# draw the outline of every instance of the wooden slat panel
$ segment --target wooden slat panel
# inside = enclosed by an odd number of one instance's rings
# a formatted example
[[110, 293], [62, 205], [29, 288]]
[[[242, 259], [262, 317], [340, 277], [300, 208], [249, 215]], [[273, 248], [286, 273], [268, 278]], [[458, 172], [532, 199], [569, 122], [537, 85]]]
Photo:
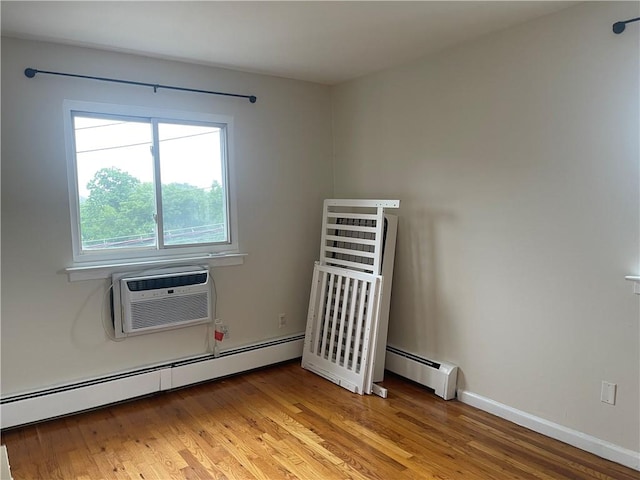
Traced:
[[358, 244], [370, 246], [376, 246], [376, 240], [372, 239], [356, 237], [339, 236], [327, 234], [325, 237], [326, 242], [327, 241], [345, 243]]
[[356, 320], [357, 292], [362, 288], [362, 280], [357, 279], [353, 279], [353, 288], [350, 294], [350, 304], [348, 320], [347, 337], [344, 346], [344, 350], [345, 361], [343, 365], [346, 369], [353, 370], [353, 351], [352, 347], [353, 343], [353, 333]]
[[325, 259], [327, 265], [339, 266], [347, 268], [352, 270], [363, 271], [371, 273], [375, 272], [374, 271], [374, 266], [372, 265], [345, 260], [332, 258]]
[[339, 335], [338, 336], [338, 344], [340, 347], [336, 360], [337, 364], [343, 367], [345, 366], [345, 356], [348, 352], [348, 348], [343, 341], [345, 340], [344, 333], [347, 326], [345, 322], [352, 297], [351, 290], [353, 286], [352, 279], [348, 277], [345, 277], [344, 285], [342, 294], [343, 302], [341, 310], [340, 321], [338, 328]]
[[323, 321], [320, 329], [320, 333], [322, 338], [322, 342], [319, 354], [321, 358], [326, 358], [327, 336], [327, 330], [329, 326], [330, 322], [331, 312], [331, 306], [334, 300], [333, 293], [334, 283], [336, 275], [329, 273], [329, 278], [328, 295], [326, 307], [323, 313]]
[[326, 271], [319, 271], [317, 268], [313, 276], [320, 275], [319, 287], [317, 282], [313, 284], [319, 289], [312, 292], [316, 296], [320, 293], [320, 300], [315, 306], [315, 328], [310, 332], [313, 343], [312, 352], [320, 356], [320, 348], [322, 339], [321, 335], [324, 309], [325, 302], [327, 301], [326, 296], [328, 275]]
[[399, 200], [357, 199], [326, 199], [324, 203], [326, 207], [351, 207], [374, 208], [399, 208], [400, 201]]
[[[339, 231], [360, 232], [368, 234], [374, 235], [378, 232], [378, 228], [376, 227], [363, 226], [346, 224], [335, 224], [327, 223], [326, 227], [326, 231]], [[351, 237], [346, 236], [347, 239]]]
[[[374, 359], [370, 358], [371, 324], [372, 320], [377, 319], [377, 309], [373, 306], [377, 300], [381, 277], [356, 271], [316, 264], [314, 271], [314, 279], [318, 272], [326, 272], [329, 277], [329, 286], [326, 290], [327, 301], [323, 305], [324, 311], [317, 309], [314, 314], [324, 317], [318, 333], [307, 330], [307, 336], [321, 335], [322, 339], [319, 353], [314, 355], [306, 340], [303, 355], [302, 366], [358, 394], [371, 393], [372, 380], [369, 374]], [[336, 343], [336, 339], [339, 334], [338, 324], [348, 307], [350, 316], [346, 343]], [[353, 281], [353, 287], [345, 289], [342, 284], [348, 279]], [[318, 284], [314, 281], [311, 286], [316, 289]], [[345, 362], [339, 361], [344, 356]]]
[[[338, 276], [338, 281], [335, 288], [336, 292], [334, 296], [333, 311], [333, 315], [331, 325], [330, 339], [329, 350], [329, 360], [331, 361], [334, 355], [334, 348], [341, 348], [335, 344], [336, 327], [340, 312], [340, 305], [342, 301], [343, 292], [342, 291], [342, 282], [344, 277]], [[333, 361], [338, 364], [337, 359]]]
[[353, 366], [353, 371], [357, 373], [361, 374], [361, 361], [362, 361], [360, 349], [363, 348], [361, 341], [362, 331], [370, 317], [365, 317], [365, 309], [367, 292], [371, 283], [363, 281], [358, 293], [358, 312], [355, 318], [356, 323], [355, 330], [353, 353], [354, 357]]
[[370, 258], [375, 258], [375, 254], [376, 253], [357, 249], [350, 249], [344, 248], [332, 247], [326, 246], [326, 250], [330, 252], [344, 254], [344, 255], [355, 256]]
[[359, 220], [376, 220], [378, 215], [374, 214], [356, 213], [338, 212], [334, 212], [330, 211], [326, 213], [328, 218], [341, 218]]

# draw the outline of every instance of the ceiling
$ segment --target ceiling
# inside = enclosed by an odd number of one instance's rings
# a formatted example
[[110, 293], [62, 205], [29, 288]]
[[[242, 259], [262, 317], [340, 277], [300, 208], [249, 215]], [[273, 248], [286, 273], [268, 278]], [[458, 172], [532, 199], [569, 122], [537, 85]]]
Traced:
[[575, 4], [570, 1], [512, 1], [496, 2], [474, 1], [297, 1], [287, 2], [265, 1], [123, 1], [111, 2], [95, 1], [3, 1], [1, 5], [1, 31], [3, 36], [43, 40], [183, 61], [315, 82], [331, 85], [405, 63], [450, 46], [548, 14]]

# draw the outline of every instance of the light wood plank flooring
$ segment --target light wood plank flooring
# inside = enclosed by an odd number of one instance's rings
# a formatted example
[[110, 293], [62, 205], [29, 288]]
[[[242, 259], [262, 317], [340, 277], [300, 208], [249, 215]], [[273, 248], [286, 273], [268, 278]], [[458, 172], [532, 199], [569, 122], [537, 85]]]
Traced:
[[425, 479], [592, 479], [639, 480], [640, 473], [545, 437], [455, 401], [445, 402], [425, 388], [388, 373], [384, 383], [389, 390], [389, 399], [355, 395], [301, 368], [296, 361], [246, 374], [26, 427], [2, 432], [2, 443], [7, 445], [14, 479], [270, 479], [378, 479], [382, 480]]

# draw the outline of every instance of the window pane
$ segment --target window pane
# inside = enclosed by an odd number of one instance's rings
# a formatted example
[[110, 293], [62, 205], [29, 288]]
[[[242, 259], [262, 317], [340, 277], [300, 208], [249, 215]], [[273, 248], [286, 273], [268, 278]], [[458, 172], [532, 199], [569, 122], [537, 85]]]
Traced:
[[226, 242], [228, 238], [223, 149], [224, 130], [215, 126], [158, 123], [162, 192], [163, 239], [165, 245], [179, 245]]
[[99, 118], [74, 114], [74, 127], [82, 250], [89, 250], [156, 247], [154, 219], [155, 207], [153, 180], [152, 133], [150, 123], [104, 117]]

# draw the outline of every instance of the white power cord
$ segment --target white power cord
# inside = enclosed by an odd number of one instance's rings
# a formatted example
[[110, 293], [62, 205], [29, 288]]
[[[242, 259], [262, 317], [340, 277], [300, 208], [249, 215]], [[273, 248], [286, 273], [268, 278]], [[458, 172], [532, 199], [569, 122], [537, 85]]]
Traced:
[[[126, 339], [125, 337], [121, 338], [115, 338], [115, 331], [112, 325], [108, 325], [105, 321], [105, 314], [107, 299], [107, 297], [113, 289], [113, 284], [110, 284], [105, 293], [103, 297], [101, 312], [101, 319], [103, 328], [106, 334], [109, 339], [115, 342], [120, 342]], [[109, 307], [109, 311], [112, 311], [112, 303]]]

